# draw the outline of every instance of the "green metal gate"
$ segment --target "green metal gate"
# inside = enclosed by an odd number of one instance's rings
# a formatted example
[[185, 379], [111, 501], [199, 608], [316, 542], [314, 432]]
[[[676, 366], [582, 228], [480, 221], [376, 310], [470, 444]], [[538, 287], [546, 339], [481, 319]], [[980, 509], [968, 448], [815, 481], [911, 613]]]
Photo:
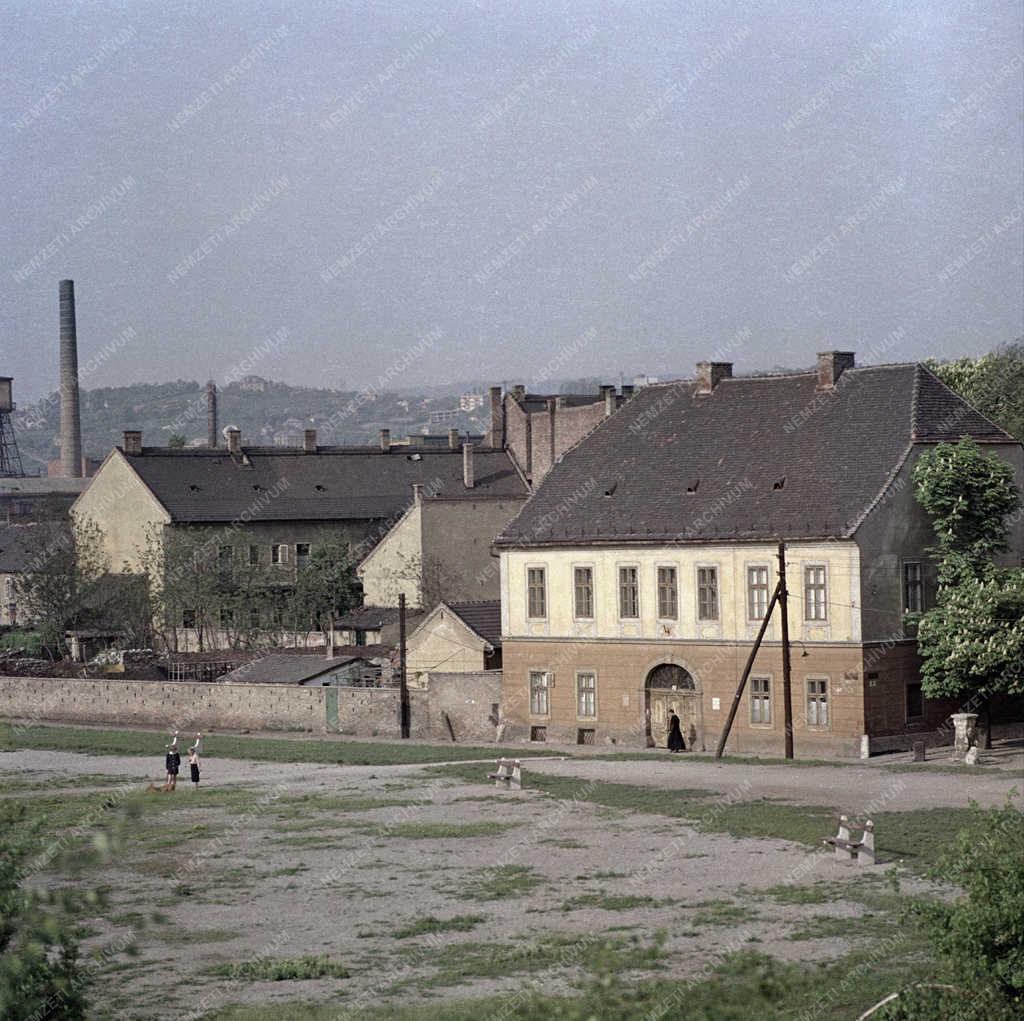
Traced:
[[338, 690], [336, 686], [330, 685], [325, 688], [325, 727], [327, 731], [336, 733], [340, 731], [339, 720], [339, 711]]

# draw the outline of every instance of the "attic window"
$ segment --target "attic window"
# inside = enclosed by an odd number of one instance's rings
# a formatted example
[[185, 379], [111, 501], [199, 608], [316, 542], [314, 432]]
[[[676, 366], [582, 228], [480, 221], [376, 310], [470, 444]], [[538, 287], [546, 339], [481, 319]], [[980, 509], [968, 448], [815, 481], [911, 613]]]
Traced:
[[607, 499], [614, 495], [617, 487], [617, 482], [612, 484], [609, 488], [604, 491], [604, 495]]
[[784, 489], [785, 482], [786, 480], [784, 475], [783, 477], [775, 481], [772, 486], [773, 491], [780, 491]]
[[326, 487], [321, 484], [316, 484], [314, 488], [318, 492], [322, 492], [320, 493], [326, 492]]
[[255, 484], [251, 487], [255, 492], [259, 493], [263, 491], [263, 487], [259, 484]]
[[687, 495], [694, 495], [697, 493], [700, 483], [700, 479], [694, 481], [691, 485], [687, 486], [686, 491]]
[[201, 487], [199, 485], [192, 483], [194, 484], [189, 484], [189, 490], [192, 492], [199, 492]]

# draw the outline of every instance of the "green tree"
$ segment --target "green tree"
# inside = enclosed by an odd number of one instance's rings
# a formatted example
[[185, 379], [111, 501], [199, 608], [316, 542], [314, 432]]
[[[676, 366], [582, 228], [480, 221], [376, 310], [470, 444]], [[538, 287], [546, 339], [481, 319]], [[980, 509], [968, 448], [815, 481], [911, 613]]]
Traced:
[[914, 898], [907, 903], [907, 914], [931, 942], [943, 967], [934, 987], [909, 990], [878, 1016], [880, 1021], [924, 1021], [938, 1017], [951, 1021], [1009, 1021], [1024, 1016], [1024, 814], [1010, 802], [1000, 809], [984, 811], [974, 805], [975, 818], [959, 833], [950, 849], [943, 853], [931, 877], [960, 889], [964, 894], [953, 902]]
[[299, 629], [329, 631], [334, 619], [361, 604], [362, 590], [356, 571], [356, 565], [346, 541], [340, 537], [326, 535], [314, 543], [307, 563], [296, 571], [295, 583], [290, 602], [290, 616]]
[[67, 653], [66, 630], [79, 626], [88, 610], [108, 567], [100, 530], [93, 521], [78, 521], [73, 526], [62, 520], [37, 524], [37, 552], [27, 570], [15, 580], [15, 593], [47, 647], [61, 657]]
[[957, 392], [976, 408], [1019, 439], [1024, 441], [1024, 337], [976, 359], [966, 358], [944, 363], [929, 362], [929, 366], [946, 385]]
[[1020, 493], [1014, 482], [1012, 469], [997, 457], [984, 455], [974, 442], [965, 439], [956, 444], [940, 444], [920, 457], [912, 472], [916, 496], [932, 522], [938, 541], [933, 551], [939, 559], [939, 586], [936, 605], [918, 618], [918, 645], [922, 660], [922, 689], [929, 698], [976, 696], [984, 702], [986, 720], [986, 747], [991, 745], [990, 695], [999, 692], [1014, 694], [1024, 692], [1024, 571], [997, 567], [991, 558], [1006, 549], [1007, 519], [1020, 508]]
[[168, 439], [167, 447], [171, 449], [181, 449], [185, 448], [187, 441], [186, 437], [179, 433], [174, 433]]

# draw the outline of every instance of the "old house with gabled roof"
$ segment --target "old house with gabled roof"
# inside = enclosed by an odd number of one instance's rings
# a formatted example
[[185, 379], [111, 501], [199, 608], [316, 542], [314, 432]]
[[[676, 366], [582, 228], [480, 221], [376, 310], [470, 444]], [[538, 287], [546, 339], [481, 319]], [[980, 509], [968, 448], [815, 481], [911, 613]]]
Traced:
[[[796, 754], [862, 754], [901, 746], [941, 725], [952, 708], [922, 699], [914, 635], [905, 615], [932, 605], [937, 579], [927, 551], [935, 539], [914, 497], [910, 474], [917, 457], [933, 444], [968, 436], [1005, 460], [1024, 478], [1022, 445], [970, 406], [921, 364], [856, 367], [852, 353], [826, 352], [813, 372], [737, 378], [727, 363], [701, 363], [695, 379], [647, 386], [561, 457], [495, 543], [501, 565], [504, 718], [510, 737], [590, 743], [663, 744], [669, 710], [678, 712], [689, 744], [713, 748], [777, 579], [777, 542], [786, 542]], [[730, 739], [730, 751], [783, 752], [780, 629], [776, 612], [759, 652]], [[1017, 563], [1024, 547], [1024, 522], [1014, 522], [1010, 556]]]
[[[125, 432], [123, 445], [113, 450], [72, 508], [74, 518], [93, 521], [100, 527], [111, 571], [138, 570], [150, 535], [176, 531], [198, 537], [210, 557], [266, 570], [287, 587], [324, 536], [341, 536], [348, 542], [357, 563], [364, 560], [412, 514], [431, 514], [430, 548], [416, 547], [417, 558], [373, 560], [379, 579], [401, 578], [417, 591], [424, 590], [423, 576], [435, 557], [442, 557], [452, 599], [461, 596], [464, 583], [476, 595], [497, 597], [497, 576], [491, 569], [491, 543], [498, 532], [520, 508], [529, 488], [507, 452], [450, 442], [445, 447], [392, 445], [387, 430], [382, 430], [378, 447], [318, 446], [314, 430], [307, 430], [301, 448], [245, 446], [238, 431], [229, 431], [228, 447], [174, 449], [144, 446], [139, 432]], [[179, 625], [187, 631], [192, 626], [187, 618]]]

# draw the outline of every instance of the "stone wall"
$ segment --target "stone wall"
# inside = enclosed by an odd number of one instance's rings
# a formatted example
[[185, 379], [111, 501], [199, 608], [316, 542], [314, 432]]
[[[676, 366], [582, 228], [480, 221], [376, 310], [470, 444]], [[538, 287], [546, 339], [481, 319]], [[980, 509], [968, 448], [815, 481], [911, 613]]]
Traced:
[[103, 679], [0, 677], [0, 712], [1, 716], [78, 723], [143, 724], [183, 730], [224, 728], [229, 729], [323, 731], [325, 717], [324, 688], [258, 684], [254, 685]]
[[462, 743], [491, 743], [496, 740], [498, 717], [496, 710], [501, 701], [502, 671], [478, 671], [474, 672], [430, 672], [427, 689], [410, 691], [412, 726], [412, 738], [452, 740], [443, 716], [446, 712], [451, 721], [456, 741]]

